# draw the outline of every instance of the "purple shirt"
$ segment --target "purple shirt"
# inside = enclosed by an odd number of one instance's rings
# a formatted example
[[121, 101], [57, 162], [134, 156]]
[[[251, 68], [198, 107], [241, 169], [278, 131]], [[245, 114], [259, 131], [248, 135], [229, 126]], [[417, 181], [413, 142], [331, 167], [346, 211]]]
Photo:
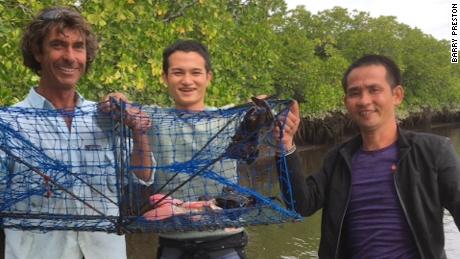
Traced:
[[393, 173], [395, 173], [398, 159], [398, 147], [394, 144], [386, 148], [374, 151], [358, 151], [353, 157], [352, 163], [351, 184], [351, 196], [344, 222], [344, 242], [348, 254], [347, 258], [420, 258], [408, 224], [406, 220], [397, 195], [394, 183]]

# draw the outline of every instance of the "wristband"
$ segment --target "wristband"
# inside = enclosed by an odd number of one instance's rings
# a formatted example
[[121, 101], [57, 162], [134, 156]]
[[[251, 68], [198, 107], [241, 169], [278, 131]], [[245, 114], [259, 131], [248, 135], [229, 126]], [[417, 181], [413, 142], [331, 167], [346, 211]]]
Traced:
[[296, 151], [296, 146], [294, 143], [289, 150], [283, 150], [283, 152], [278, 152], [277, 150], [277, 155], [281, 155], [286, 156], [290, 155]]

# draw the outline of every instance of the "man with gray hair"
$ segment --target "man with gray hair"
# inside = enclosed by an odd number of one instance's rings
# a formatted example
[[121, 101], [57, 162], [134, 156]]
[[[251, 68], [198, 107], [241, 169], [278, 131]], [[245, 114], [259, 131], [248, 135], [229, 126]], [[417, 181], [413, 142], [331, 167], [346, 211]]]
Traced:
[[[93, 205], [109, 216], [117, 216], [120, 210], [116, 204], [108, 203], [102, 197], [109, 197], [113, 200], [117, 201], [117, 190], [107, 186], [116, 182], [113, 166], [108, 169], [100, 168], [94, 163], [101, 163], [101, 158], [105, 164], [114, 165], [115, 155], [110, 147], [113, 143], [111, 137], [90, 137], [90, 141], [77, 134], [99, 131], [97, 118], [77, 118], [73, 111], [87, 109], [97, 109], [95, 103], [84, 99], [76, 90], [77, 84], [88, 70], [95, 58], [98, 47], [97, 40], [89, 25], [79, 13], [71, 8], [55, 7], [42, 10], [27, 26], [22, 39], [22, 51], [25, 65], [40, 76], [38, 87], [32, 88], [26, 98], [15, 107], [45, 109], [63, 111], [51, 120], [38, 120], [38, 124], [30, 123], [18, 124], [19, 132], [27, 137], [34, 145], [52, 147], [46, 152], [49, 157], [72, 166], [91, 168], [92, 173], [99, 173], [96, 179], [91, 178], [91, 183], [97, 184], [98, 192], [86, 185], [72, 185], [72, 192], [88, 197]], [[5, 228], [5, 255], [7, 259], [24, 259], [28, 258], [45, 259], [91, 259], [108, 258], [126, 259], [125, 237], [121, 235], [98, 232], [59, 230], [44, 232], [29, 231]], [[139, 181], [145, 184], [151, 183], [152, 179], [151, 169], [153, 162], [147, 137], [144, 133], [150, 126], [150, 120], [138, 111], [135, 117], [129, 115], [123, 122], [133, 131], [132, 150], [139, 153], [131, 156], [130, 164], [137, 168], [134, 173]], [[64, 194], [59, 197], [34, 195], [27, 204], [29, 212], [45, 212], [62, 215], [93, 215], [86, 205]], [[29, 171], [23, 164], [12, 161], [8, 167], [11, 171], [1, 173], [14, 173], [20, 170]], [[29, 177], [41, 177], [30, 171]], [[4, 223], [13, 220], [4, 218]], [[73, 174], [80, 172], [76, 170]]]

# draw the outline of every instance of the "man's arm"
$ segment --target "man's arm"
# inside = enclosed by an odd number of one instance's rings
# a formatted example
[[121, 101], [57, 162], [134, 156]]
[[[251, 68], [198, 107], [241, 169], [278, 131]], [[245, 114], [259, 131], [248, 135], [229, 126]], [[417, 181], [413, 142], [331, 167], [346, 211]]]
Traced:
[[[124, 112], [123, 123], [131, 129], [133, 134], [133, 144], [130, 162], [130, 166], [134, 168], [133, 173], [140, 179], [146, 182], [151, 182], [153, 170], [152, 169], [154, 162], [150, 145], [148, 132], [151, 127], [151, 121], [149, 116], [138, 107], [128, 106]], [[112, 98], [118, 101], [122, 101], [129, 104], [128, 98], [123, 93], [111, 93], [104, 97], [104, 102], [101, 108], [105, 112], [110, 112], [113, 108], [109, 101]]]
[[305, 176], [302, 166], [300, 156], [297, 152], [292, 153], [284, 158], [282, 157], [277, 159], [277, 168], [280, 175], [280, 186], [284, 201], [289, 208], [293, 209], [303, 216], [310, 216], [323, 207], [327, 182], [327, 177], [324, 169], [309, 176]]
[[[289, 111], [286, 115], [282, 115], [278, 117], [279, 121], [284, 124], [282, 133], [278, 125], [274, 129], [273, 135], [277, 141], [277, 142], [281, 142], [284, 150], [289, 151], [295, 149], [294, 138], [295, 134], [299, 128], [300, 120], [300, 111], [299, 106], [296, 100], [293, 100]], [[281, 141], [279, 138], [281, 135]]]
[[[150, 146], [147, 132], [150, 127], [150, 119], [142, 119], [138, 122], [134, 122], [136, 126], [132, 126], [133, 134], [133, 144], [130, 163], [131, 167], [134, 167], [133, 172], [138, 178], [146, 182], [150, 181], [152, 177], [152, 170], [153, 162], [152, 151]], [[139, 116], [147, 116], [145, 115], [136, 115]], [[137, 127], [141, 127], [140, 131]], [[143, 127], [142, 124], [146, 124]], [[147, 129], [143, 128], [147, 126]], [[144, 121], [148, 120], [148, 122]]]
[[277, 157], [277, 169], [280, 176], [280, 185], [284, 201], [290, 209], [294, 209], [303, 216], [308, 216], [312, 214], [322, 207], [324, 196], [324, 188], [321, 188], [321, 183], [326, 181], [325, 173], [320, 172], [313, 176], [306, 178], [303, 172], [301, 161], [296, 149], [294, 142], [294, 136], [298, 129], [300, 122], [300, 113], [298, 103], [294, 100], [287, 115], [279, 118], [280, 122], [284, 122], [284, 126], [282, 135], [279, 127], [275, 127], [274, 136], [279, 136], [283, 137], [279, 141], [283, 147], [283, 150], [286, 150], [284, 156]]

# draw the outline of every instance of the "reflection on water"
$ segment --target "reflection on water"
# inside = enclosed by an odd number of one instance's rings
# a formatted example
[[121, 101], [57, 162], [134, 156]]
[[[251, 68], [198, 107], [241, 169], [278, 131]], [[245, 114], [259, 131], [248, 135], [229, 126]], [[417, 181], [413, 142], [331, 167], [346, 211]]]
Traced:
[[[248, 228], [249, 235], [248, 256], [252, 259], [280, 258], [285, 259], [302, 259], [317, 258], [317, 252], [319, 244], [320, 236], [321, 213], [319, 212], [307, 218], [303, 222], [295, 223], [290, 223], [282, 225], [261, 226]], [[448, 258], [460, 258], [460, 233], [452, 218], [446, 210], [444, 219], [445, 233], [445, 248]], [[309, 172], [317, 170], [321, 164], [322, 159], [329, 147], [323, 147], [318, 149], [302, 150], [304, 159], [304, 168]], [[433, 133], [450, 137], [454, 144], [458, 154], [460, 154], [460, 126], [454, 127], [445, 127], [433, 129]]]
[[445, 239], [445, 247], [446, 253], [448, 258], [460, 258], [460, 249], [459, 245], [460, 241], [460, 234], [454, 221], [450, 214], [446, 211], [445, 214], [443, 221], [444, 221]]
[[[450, 214], [446, 211], [443, 219], [444, 223], [445, 239], [445, 247], [446, 253], [448, 258], [460, 258], [460, 233], [453, 219]], [[458, 154], [460, 154], [460, 126], [456, 125], [458, 126], [445, 127], [433, 129], [433, 133], [449, 137], [452, 141]]]
[[[303, 222], [291, 223], [280, 225], [260, 226], [248, 228], [249, 240], [249, 244], [247, 250], [249, 258], [254, 259], [279, 258], [285, 259], [316, 258], [320, 239], [321, 212], [319, 212], [307, 218], [305, 218]], [[319, 169], [322, 159], [329, 147], [318, 147], [320, 148], [298, 149], [304, 154], [303, 165], [307, 172], [311, 172]]]
[[316, 213], [316, 214], [308, 218], [304, 222], [290, 223], [280, 225], [260, 226], [248, 228], [249, 236], [249, 243], [247, 251], [249, 258], [254, 259], [279, 258], [291, 259], [296, 258], [315, 258], [319, 244], [320, 234], [320, 229], [321, 213]]

